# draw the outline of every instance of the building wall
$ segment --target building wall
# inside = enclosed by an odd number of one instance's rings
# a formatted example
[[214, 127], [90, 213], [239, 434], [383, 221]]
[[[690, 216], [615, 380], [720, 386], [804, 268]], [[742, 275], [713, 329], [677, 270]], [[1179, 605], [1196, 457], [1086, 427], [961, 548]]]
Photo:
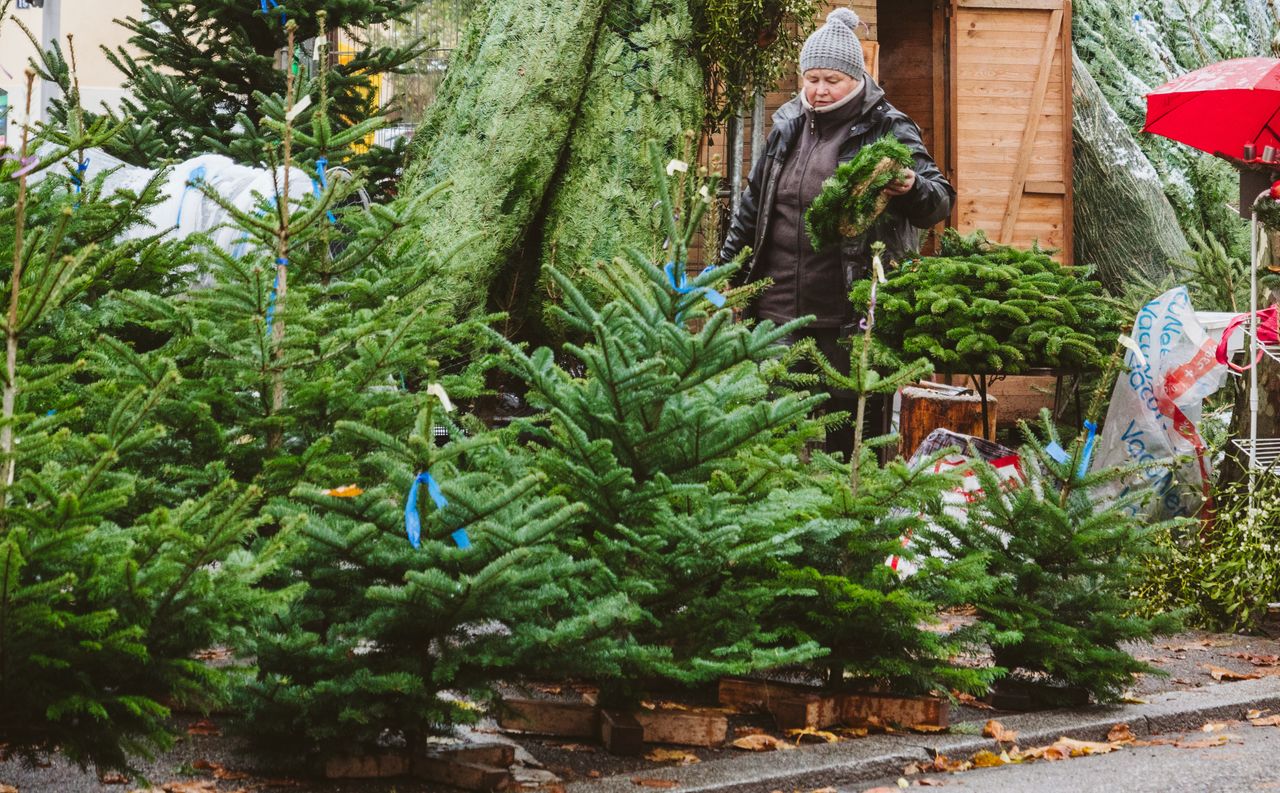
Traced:
[[[127, 30], [114, 23], [114, 19], [141, 15], [142, 0], [61, 0], [61, 43], [65, 51], [68, 34], [73, 35], [83, 102], [87, 109], [97, 109], [104, 105], [117, 106], [124, 92], [121, 88], [123, 75], [110, 64], [101, 48], [115, 49], [126, 44]], [[46, 38], [42, 26], [44, 10], [36, 8], [17, 9], [15, 2], [10, 8], [10, 15], [0, 22], [0, 89], [7, 91], [10, 108], [8, 134], [17, 134], [16, 125], [25, 103], [25, 70], [36, 49], [12, 18], [20, 19], [40, 41]], [[41, 100], [41, 86], [37, 80], [32, 103], [34, 108], [39, 108]]]

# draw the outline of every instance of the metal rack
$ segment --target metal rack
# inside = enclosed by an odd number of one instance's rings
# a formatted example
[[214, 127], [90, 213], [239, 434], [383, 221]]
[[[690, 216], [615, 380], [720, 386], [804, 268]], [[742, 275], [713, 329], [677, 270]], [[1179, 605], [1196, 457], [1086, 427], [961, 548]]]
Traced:
[[[1259, 395], [1258, 390], [1258, 366], [1264, 356], [1280, 363], [1280, 347], [1261, 344], [1256, 330], [1258, 323], [1258, 293], [1257, 274], [1268, 248], [1268, 236], [1262, 232], [1256, 210], [1252, 213], [1251, 230], [1250, 313], [1243, 327], [1247, 342], [1248, 358], [1253, 364], [1249, 370], [1249, 435], [1247, 439], [1236, 439], [1232, 442], [1248, 455], [1249, 486], [1250, 500], [1256, 489], [1257, 472], [1274, 472], [1280, 459], [1280, 438], [1258, 438]], [[1258, 201], [1269, 194], [1269, 190], [1258, 195]]]

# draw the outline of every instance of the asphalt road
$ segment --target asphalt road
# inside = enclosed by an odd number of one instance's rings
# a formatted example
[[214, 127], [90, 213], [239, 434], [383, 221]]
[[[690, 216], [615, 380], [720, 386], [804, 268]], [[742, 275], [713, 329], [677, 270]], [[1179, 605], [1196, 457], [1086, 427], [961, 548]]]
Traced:
[[[1280, 793], [1280, 727], [1255, 727], [1247, 723], [1233, 723], [1224, 731], [1210, 734], [1198, 733], [1159, 736], [1166, 740], [1202, 741], [1218, 735], [1231, 736], [1227, 744], [1209, 748], [1182, 748], [1166, 745], [1122, 748], [1112, 753], [1050, 762], [1041, 761], [951, 774], [925, 774], [926, 779], [942, 784], [937, 788], [919, 786], [920, 776], [908, 777], [912, 790], [964, 790], [991, 793], [1095, 793], [1110, 791], [1125, 793], [1217, 793], [1255, 791]], [[841, 793], [862, 793], [873, 788], [900, 790], [895, 777], [839, 789]]]

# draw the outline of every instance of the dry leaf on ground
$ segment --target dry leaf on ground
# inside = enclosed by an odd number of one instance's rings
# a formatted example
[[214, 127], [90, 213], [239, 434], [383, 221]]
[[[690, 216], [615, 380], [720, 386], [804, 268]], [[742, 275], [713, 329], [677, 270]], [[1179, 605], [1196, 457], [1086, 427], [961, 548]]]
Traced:
[[1136, 741], [1136, 737], [1132, 732], [1130, 726], [1123, 722], [1112, 727], [1107, 736], [1107, 741], [1111, 743], [1124, 743]]
[[645, 755], [645, 758], [654, 762], [673, 762], [686, 765], [700, 762], [700, 759], [695, 755], [686, 751], [662, 748], [656, 748]]
[[979, 698], [964, 692], [952, 691], [951, 696], [956, 698], [956, 702], [969, 707], [976, 707], [980, 710], [997, 710], [990, 703], [979, 700]]
[[1205, 666], [1209, 671], [1210, 676], [1217, 681], [1238, 681], [1254, 679], [1259, 679], [1262, 675], [1255, 673], [1239, 673], [1222, 667], [1206, 664]]
[[773, 736], [764, 734], [757, 734], [738, 738], [732, 742], [731, 746], [740, 749], [759, 752], [763, 751], [786, 750], [792, 749], [790, 744]]
[[126, 784], [129, 782], [129, 778], [120, 772], [114, 771], [103, 773], [99, 778], [100, 783], [109, 785]]
[[1231, 741], [1235, 736], [1225, 734], [1221, 734], [1213, 737], [1195, 741], [1175, 741], [1172, 745], [1178, 748], [1189, 749], [1212, 748], [1225, 745]]
[[0, 793], [19, 793], [18, 788], [6, 784], [0, 783]]
[[937, 754], [931, 764], [923, 766], [922, 770], [944, 772], [960, 772], [969, 770], [973, 765], [970, 761], [961, 760], [949, 758], [942, 754]]
[[1141, 698], [1130, 692], [1124, 692], [1120, 697], [1119, 702], [1126, 704], [1148, 704], [1147, 700]]
[[207, 736], [217, 736], [221, 735], [221, 731], [219, 727], [211, 721], [206, 719], [202, 719], [188, 725], [187, 732], [190, 735]]
[[929, 778], [922, 778], [915, 781], [915, 785], [923, 787], [939, 787], [947, 785], [946, 781]]
[[642, 787], [662, 789], [668, 789], [677, 787], [679, 783], [673, 780], [669, 780], [649, 778], [632, 778], [631, 781], [634, 785]]
[[990, 751], [983, 750], [976, 753], [973, 757], [971, 762], [974, 768], [990, 768], [1002, 766], [1010, 762], [1007, 755], [998, 755]]
[[1205, 733], [1220, 732], [1228, 729], [1231, 725], [1225, 722], [1208, 722], [1201, 727], [1200, 731]]
[[912, 732], [927, 734], [933, 734], [946, 732], [949, 728], [931, 724], [917, 724], [909, 727], [908, 730]]
[[837, 789], [833, 787], [824, 787], [822, 788], [814, 789], [807, 792], [809, 793], [838, 793]]
[[166, 793], [216, 793], [216, 783], [211, 780], [198, 780], [194, 781], [174, 781], [163, 783], [161, 787]]
[[[1261, 717], [1261, 716], [1249, 718], [1250, 723], [1254, 726], [1260, 727], [1271, 726], [1280, 726], [1280, 714], [1267, 717]], [[1249, 713], [1260, 713], [1257, 711], [1252, 711]]]
[[737, 737], [752, 735], [762, 734], [766, 731], [762, 728], [757, 726], [739, 726], [735, 728], [734, 734]]
[[1246, 712], [1245, 717], [1246, 719], [1251, 720], [1261, 718], [1269, 711], [1267, 710], [1260, 710], [1254, 709]]
[[815, 728], [807, 727], [802, 729], [797, 729], [787, 730], [786, 734], [790, 737], [794, 738], [797, 745], [807, 738], [815, 742], [819, 742], [834, 743], [839, 741], [839, 737], [835, 734], [831, 732], [819, 730]]
[[984, 737], [992, 738], [999, 742], [1007, 742], [1011, 743], [1016, 741], [1017, 736], [1016, 732], [1007, 728], [996, 720], [988, 720], [984, 726], [982, 733]]
[[598, 751], [598, 747], [576, 743], [565, 743], [563, 744], [549, 744], [553, 748], [570, 752], [585, 752], [592, 753]]
[[1227, 656], [1247, 661], [1254, 666], [1276, 666], [1280, 665], [1280, 655], [1241, 653], [1231, 653]]
[[835, 732], [846, 738], [866, 738], [869, 734], [869, 730], [864, 727], [836, 727]]

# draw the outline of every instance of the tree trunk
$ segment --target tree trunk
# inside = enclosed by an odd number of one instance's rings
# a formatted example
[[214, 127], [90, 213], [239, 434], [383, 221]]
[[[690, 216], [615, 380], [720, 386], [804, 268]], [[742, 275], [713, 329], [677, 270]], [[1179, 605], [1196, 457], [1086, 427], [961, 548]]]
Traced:
[[1096, 265], [1101, 281], [1115, 293], [1138, 277], [1156, 281], [1173, 271], [1170, 262], [1189, 248], [1173, 208], [1164, 193], [1159, 176], [1102, 92], [1077, 54], [1073, 58], [1074, 231], [1077, 263]]
[[597, 41], [605, 0], [496, 0], [473, 19], [434, 104], [416, 134], [412, 160], [403, 184], [407, 193], [420, 192], [449, 179], [453, 187], [432, 199], [422, 212], [424, 245], [440, 253], [468, 234], [481, 234], [438, 279], [442, 287], [433, 297], [451, 302], [459, 316], [485, 306], [491, 285], [528, 231], [544, 200], [578, 112]]
[[[684, 132], [698, 133], [705, 110], [703, 76], [696, 58], [688, 0], [624, 0], [609, 4], [580, 112], [571, 132], [566, 162], [554, 181], [541, 231], [538, 250], [531, 247], [518, 275], [526, 289], [508, 283], [493, 304], [515, 318], [522, 309], [529, 313], [532, 335], [552, 340], [562, 337], [564, 330], [547, 309], [560, 299], [553, 281], [540, 267], [547, 264], [571, 274], [590, 299], [601, 293], [591, 271], [608, 266], [626, 245], [647, 251], [657, 262], [663, 238], [651, 168], [646, 152], [648, 140], [656, 140], [668, 158], [696, 156], [696, 141], [684, 155]], [[537, 283], [532, 299], [523, 299], [523, 293]], [[511, 305], [504, 304], [502, 297], [514, 298]]]

